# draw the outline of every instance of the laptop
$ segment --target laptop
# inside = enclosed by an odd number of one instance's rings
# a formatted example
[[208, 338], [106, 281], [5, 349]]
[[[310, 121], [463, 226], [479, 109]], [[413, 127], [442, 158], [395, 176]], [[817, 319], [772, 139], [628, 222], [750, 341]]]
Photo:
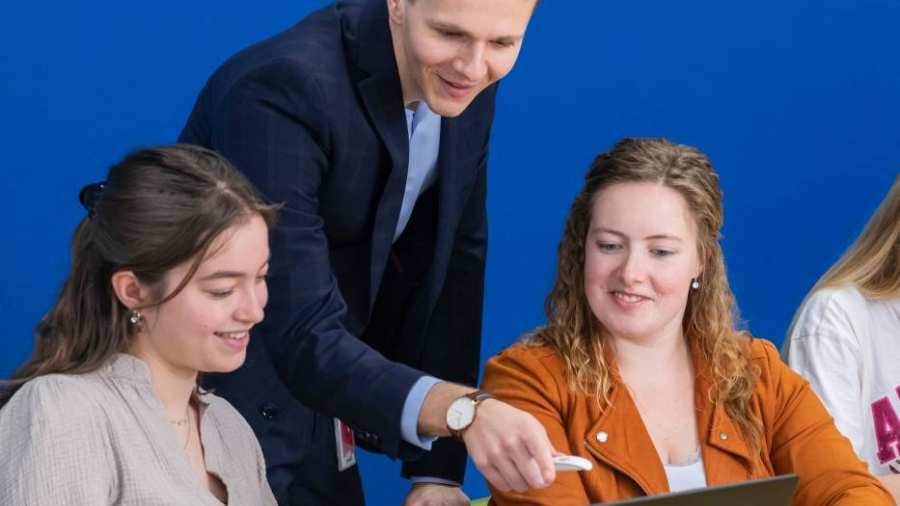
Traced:
[[609, 503], [603, 503], [603, 506], [635, 505], [652, 506], [755, 506], [763, 505], [770, 506], [790, 506], [798, 480], [796, 474], [789, 474], [774, 477], [680, 492], [632, 499]]

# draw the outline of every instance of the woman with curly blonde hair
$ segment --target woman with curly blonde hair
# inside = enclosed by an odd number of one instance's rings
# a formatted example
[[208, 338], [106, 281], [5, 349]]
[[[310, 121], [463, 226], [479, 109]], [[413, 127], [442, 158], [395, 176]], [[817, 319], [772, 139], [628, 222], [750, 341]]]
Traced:
[[706, 156], [696, 149], [659, 139], [625, 139], [595, 159], [571, 208], [560, 245], [557, 279], [545, 305], [549, 323], [487, 363], [483, 387], [503, 400], [534, 414], [543, 424], [557, 450], [589, 459], [594, 469], [583, 473], [561, 473], [553, 486], [528, 494], [493, 492], [496, 504], [577, 505], [724, 484], [788, 473], [800, 475], [794, 505], [849, 504], [894, 504], [885, 490], [866, 471], [806, 383], [781, 362], [773, 345], [735, 329], [735, 302], [728, 284], [719, 237], [723, 216], [719, 179]]
[[859, 237], [843, 256], [821, 277], [799, 309], [785, 341], [783, 350], [788, 363], [808, 380], [834, 418], [839, 430], [849, 438], [859, 457], [868, 463], [870, 471], [879, 477], [895, 498], [900, 499], [900, 454], [897, 446], [900, 442], [900, 363], [897, 359], [900, 354], [900, 175]]

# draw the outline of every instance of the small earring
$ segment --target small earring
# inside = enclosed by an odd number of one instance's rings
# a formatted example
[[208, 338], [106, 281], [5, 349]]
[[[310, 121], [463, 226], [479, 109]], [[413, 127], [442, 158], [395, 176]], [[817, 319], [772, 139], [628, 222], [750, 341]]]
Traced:
[[699, 289], [700, 285], [699, 281], [697, 279], [693, 279], [691, 284], [691, 288], [695, 290]]
[[130, 314], [129, 320], [131, 324], [137, 327], [141, 327], [143, 322], [143, 316], [140, 312], [136, 310], [132, 310]]

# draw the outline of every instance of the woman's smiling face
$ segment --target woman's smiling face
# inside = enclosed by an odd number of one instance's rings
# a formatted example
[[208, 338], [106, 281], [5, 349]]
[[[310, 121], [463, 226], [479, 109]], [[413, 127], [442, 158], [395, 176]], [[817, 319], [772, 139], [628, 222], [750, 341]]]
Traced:
[[[213, 243], [208, 257], [201, 262], [197, 271], [186, 285], [175, 297], [159, 306], [143, 310], [145, 322], [142, 329], [135, 337], [140, 356], [165, 363], [171, 369], [205, 372], [230, 372], [241, 366], [245, 359], [250, 329], [262, 320], [268, 295], [265, 277], [269, 266], [268, 229], [261, 216], [253, 216], [245, 222], [236, 225], [223, 232]], [[163, 279], [164, 291], [173, 290], [188, 273], [193, 259], [172, 269]]]
[[611, 337], [640, 341], [645, 341], [682, 332], [682, 323], [692, 279], [700, 276], [700, 264], [695, 221], [683, 197], [675, 190], [655, 182], [628, 182], [614, 184], [599, 191], [594, 197], [585, 246], [584, 284], [586, 297], [593, 313]]

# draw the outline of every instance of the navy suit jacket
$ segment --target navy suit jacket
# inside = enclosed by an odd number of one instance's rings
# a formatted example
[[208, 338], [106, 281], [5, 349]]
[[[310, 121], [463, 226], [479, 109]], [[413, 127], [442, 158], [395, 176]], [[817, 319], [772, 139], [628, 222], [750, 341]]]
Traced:
[[179, 141], [211, 147], [226, 156], [273, 202], [284, 203], [271, 237], [270, 296], [265, 319], [254, 332], [245, 366], [212, 384], [244, 414], [258, 436], [270, 467], [302, 460], [308, 442], [310, 409], [342, 419], [356, 428], [360, 443], [405, 459], [404, 475], [436, 476], [462, 482], [466, 449], [457, 441], [442, 439], [427, 454], [400, 439], [400, 419], [404, 399], [423, 371], [442, 379], [475, 385], [478, 371], [487, 229], [485, 212], [487, 147], [494, 111], [495, 85], [482, 92], [459, 118], [442, 118], [437, 185], [421, 196], [401, 239], [392, 244], [406, 180], [409, 148], [403, 101], [384, 0], [344, 1], [315, 12], [289, 30], [238, 53], [220, 67], [202, 91]]

